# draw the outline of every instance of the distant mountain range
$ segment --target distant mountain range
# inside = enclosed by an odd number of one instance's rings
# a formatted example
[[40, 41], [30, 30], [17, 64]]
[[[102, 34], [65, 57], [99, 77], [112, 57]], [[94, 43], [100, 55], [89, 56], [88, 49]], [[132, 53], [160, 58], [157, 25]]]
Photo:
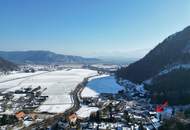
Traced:
[[100, 62], [100, 60], [95, 58], [84, 58], [84, 57], [68, 55], [58, 54], [48, 51], [0, 51], [0, 56], [7, 60], [8, 60], [14, 63], [21, 64], [66, 64], [83, 63], [95, 63]]
[[117, 77], [124, 78], [122, 79], [127, 79], [135, 83], [144, 83], [147, 89], [151, 91], [157, 102], [161, 102], [166, 99], [170, 101], [171, 104], [189, 104], [190, 102], [190, 84], [189, 80], [190, 72], [190, 26], [189, 26], [183, 30], [172, 35], [167, 38], [161, 43], [152, 50], [143, 58], [136, 62], [131, 64], [127, 67], [126, 68], [122, 68], [116, 73]]
[[0, 57], [0, 71], [3, 72], [10, 71], [18, 69], [17, 65], [14, 64], [8, 61], [3, 59], [3, 58]]

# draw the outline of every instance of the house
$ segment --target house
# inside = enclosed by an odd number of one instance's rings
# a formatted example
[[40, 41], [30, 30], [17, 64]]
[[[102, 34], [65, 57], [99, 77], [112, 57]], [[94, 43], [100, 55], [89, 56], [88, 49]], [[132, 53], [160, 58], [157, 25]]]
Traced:
[[17, 112], [16, 115], [15, 115], [18, 120], [23, 120], [26, 115], [24, 112]]
[[77, 125], [77, 121], [78, 117], [77, 117], [76, 113], [71, 114], [69, 117], [68, 116], [70, 126], [72, 127], [76, 127]]

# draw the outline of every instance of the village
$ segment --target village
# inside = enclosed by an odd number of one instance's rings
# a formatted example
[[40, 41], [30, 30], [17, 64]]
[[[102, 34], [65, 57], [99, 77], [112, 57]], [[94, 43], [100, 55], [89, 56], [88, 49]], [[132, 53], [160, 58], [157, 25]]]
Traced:
[[35, 121], [37, 121], [39, 116], [35, 111], [48, 97], [49, 96], [43, 96], [42, 94], [44, 90], [43, 91], [39, 85], [38, 87], [33, 89], [29, 86], [30, 87], [20, 89], [13, 92], [9, 92], [3, 93], [0, 94], [0, 125], [3, 126], [1, 129], [8, 127], [12, 128], [13, 127], [15, 126], [20, 127], [18, 126], [22, 127], [22, 126], [26, 127], [33, 123]]
[[[169, 118], [173, 115], [172, 111], [162, 112], [156, 112], [156, 106], [151, 104], [150, 103], [149, 93], [145, 90], [142, 85], [135, 85], [128, 81], [124, 80], [118, 80], [117, 83], [125, 89], [121, 89], [114, 93], [106, 93], [101, 92], [98, 96], [90, 96], [84, 97], [82, 93], [85, 87], [89, 81], [86, 79], [78, 86], [80, 86], [73, 95], [73, 100], [75, 100], [75, 104], [71, 109], [64, 113], [60, 113], [58, 117], [53, 124], [48, 124], [44, 126], [37, 124], [46, 120], [50, 118], [54, 120], [55, 113], [45, 112], [39, 112], [38, 109], [48, 98], [48, 95], [41, 94], [48, 89], [44, 86], [33, 87], [31, 86], [26, 86], [11, 92], [9, 91], [2, 92], [0, 95], [0, 121], [1, 129], [13, 128], [22, 129], [28, 128], [37, 129], [63, 130], [69, 130], [71, 129], [82, 130], [139, 130], [144, 129], [149, 130], [158, 129], [162, 124], [162, 120], [165, 118]], [[113, 68], [98, 68], [93, 66], [94, 70], [98, 71], [98, 76], [100, 77], [106, 75], [110, 75], [114, 78]], [[37, 69], [27, 69], [26, 73], [34, 73]], [[58, 68], [53, 67], [54, 70], [59, 70], [64, 68], [56, 67]], [[43, 68], [37, 68], [41, 70]], [[53, 71], [52, 68], [51, 66], [51, 71]], [[69, 71], [67, 67], [67, 71]], [[31, 127], [29, 126], [34, 125]]]
[[[72, 112], [66, 117], [61, 119], [55, 124], [50, 128], [59, 130], [66, 129], [71, 129], [92, 130], [145, 130], [151, 130], [158, 129], [162, 124], [164, 119], [169, 119], [174, 114], [171, 108], [167, 107], [167, 104], [163, 105], [163, 109], [167, 109], [160, 111], [156, 111], [156, 105], [150, 104], [150, 100], [149, 93], [144, 89], [142, 85], [136, 86], [130, 82], [121, 80], [117, 82], [126, 88], [119, 91], [115, 94], [107, 93], [102, 93], [97, 97], [82, 97], [80, 91], [78, 94], [78, 100], [79, 98], [81, 108], [85, 107], [89, 108], [82, 111]], [[87, 115], [81, 114], [86, 111]], [[104, 71], [105, 74], [108, 71]]]
[[118, 130], [139, 130], [144, 129], [148, 130], [157, 129], [161, 126], [162, 120], [161, 118], [169, 118], [171, 115], [167, 113], [168, 114], [163, 114], [163, 117], [159, 113], [155, 112], [155, 107], [148, 103], [148, 96], [145, 92], [135, 88], [131, 86], [127, 88], [127, 90], [120, 91], [116, 94], [110, 94], [102, 93], [99, 97], [95, 98], [84, 98], [80, 99], [80, 105], [83, 106], [83, 105], [87, 106], [91, 108], [93, 107], [97, 107], [99, 109], [95, 112], [93, 112], [87, 117], [81, 117], [76, 114], [78, 113], [72, 113], [68, 116], [68, 120], [66, 119], [62, 119], [55, 125], [51, 128], [63, 130], [64, 129], [71, 129], [96, 130], [100, 129], [101, 130], [109, 130], [113, 129]]

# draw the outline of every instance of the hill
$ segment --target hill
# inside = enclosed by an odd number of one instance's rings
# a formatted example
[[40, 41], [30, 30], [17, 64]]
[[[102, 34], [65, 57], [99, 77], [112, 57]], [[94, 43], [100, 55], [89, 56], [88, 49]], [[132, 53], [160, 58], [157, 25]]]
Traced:
[[136, 62], [129, 65], [128, 67], [119, 69], [116, 73], [117, 77], [120, 78], [126, 79], [139, 84], [143, 83], [145, 86], [145, 88], [149, 90], [152, 98], [152, 103], [163, 103], [163, 101], [168, 100], [170, 105], [185, 105], [190, 104], [190, 79], [189, 81], [190, 73], [190, 26], [183, 30], [170, 36], [152, 50], [143, 58]]
[[151, 84], [145, 84], [145, 88], [149, 90], [151, 92], [152, 98], [152, 102], [155, 103], [162, 103], [167, 100], [168, 100], [170, 105], [186, 105], [190, 103], [190, 79], [189, 81], [190, 73], [190, 69], [187, 69], [181, 68], [172, 71], [169, 73], [155, 77], [152, 81]]
[[94, 63], [99, 62], [99, 59], [91, 58], [86, 58], [78, 56], [65, 55], [59, 54], [54, 53], [49, 51], [11, 51], [7, 52], [3, 51], [0, 51], [0, 56], [12, 62], [19, 64], [53, 64], [64, 64], [81, 63]]
[[161, 71], [168, 68], [181, 64], [189, 64], [190, 62], [190, 26], [183, 30], [172, 35], [167, 38], [161, 43], [152, 50], [143, 58], [136, 62], [131, 64], [126, 68], [122, 68], [117, 72], [117, 76], [120, 77], [124, 78], [136, 83], [141, 83], [146, 80], [156, 75]]
[[18, 67], [14, 64], [8, 61], [3, 59], [3, 58], [0, 57], [0, 71], [3, 72], [10, 71], [18, 69]]

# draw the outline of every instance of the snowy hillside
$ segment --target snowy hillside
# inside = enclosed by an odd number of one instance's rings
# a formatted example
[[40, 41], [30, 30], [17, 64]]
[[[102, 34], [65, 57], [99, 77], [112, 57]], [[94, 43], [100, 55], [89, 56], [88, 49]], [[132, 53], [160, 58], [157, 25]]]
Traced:
[[155, 76], [150, 78], [150, 79], [144, 81], [143, 83], [147, 84], [151, 84], [153, 79], [157, 78], [157, 77], [165, 75], [172, 72], [172, 71], [182, 69], [189, 70], [190, 68], [190, 64], [176, 64], [178, 65], [174, 65], [170, 67], [168, 67], [160, 72], [156, 75]]

